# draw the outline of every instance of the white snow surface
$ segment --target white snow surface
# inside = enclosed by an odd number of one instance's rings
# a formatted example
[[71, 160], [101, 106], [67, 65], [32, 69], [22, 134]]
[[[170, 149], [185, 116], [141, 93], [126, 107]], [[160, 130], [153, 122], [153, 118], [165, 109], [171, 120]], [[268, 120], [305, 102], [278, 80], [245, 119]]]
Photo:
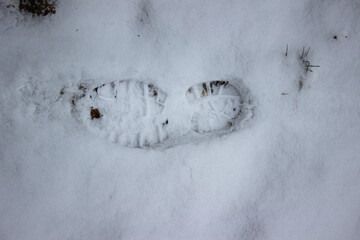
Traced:
[[[0, 239], [297, 239], [360, 239], [360, 2], [356, 0], [302, 1], [237, 1], [233, 0], [215, 1], [138, 0], [134, 1], [98, 0], [58, 1], [55, 15], [39, 18], [5, 7], [11, 0], [1, 0], [0, 5]], [[220, 136], [213, 135], [198, 141], [184, 141], [166, 148], [129, 148], [99, 137], [73, 118], [69, 99], [59, 97], [62, 88], [75, 89], [82, 83], [99, 85], [123, 79], [146, 79], [172, 96], [185, 96], [186, 90], [195, 84], [213, 80], [239, 79], [249, 90], [256, 107], [254, 117], [234, 132]], [[305, 73], [304, 65], [299, 59], [303, 48], [312, 47], [306, 59], [313, 65], [321, 65]], [[299, 92], [299, 79], [305, 83]]]

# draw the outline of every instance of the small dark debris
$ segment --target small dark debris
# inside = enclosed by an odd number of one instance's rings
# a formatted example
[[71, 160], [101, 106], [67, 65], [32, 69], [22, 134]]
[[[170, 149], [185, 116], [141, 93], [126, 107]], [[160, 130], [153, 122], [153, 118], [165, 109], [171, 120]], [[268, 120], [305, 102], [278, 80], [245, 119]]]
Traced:
[[63, 95], [64, 93], [65, 87], [63, 87], [60, 91], [60, 95]]
[[163, 126], [168, 125], [168, 118], [166, 121], [162, 123]]
[[[73, 95], [72, 100], [72, 105], [75, 105], [75, 101], [76, 101], [86, 96], [86, 87], [84, 87], [84, 86], [80, 84], [78, 88], [78, 89], [83, 92]], [[61, 95], [61, 92], [60, 93]]]
[[345, 36], [345, 38], [348, 38], [348, 36]]
[[8, 8], [13, 7], [11, 8], [15, 8], [15, 5], [11, 4], [10, 4], [6, 6]]
[[203, 83], [202, 86], [205, 91], [206, 92], [207, 92], [207, 88], [206, 83]]
[[236, 108], [233, 108], [233, 111], [236, 111]]
[[102, 116], [97, 108], [91, 108], [90, 113], [91, 119], [97, 118], [101, 118]]
[[158, 94], [158, 93], [154, 88], [153, 84], [148, 84], [148, 86], [149, 94], [156, 97]]
[[137, 37], [140, 37], [140, 34], [138, 34]]
[[230, 127], [234, 124], [230, 121], [228, 123], [229, 128]]
[[287, 95], [289, 94], [284, 92], [282, 93], [280, 94], [282, 95]]
[[106, 85], [104, 84], [100, 85], [102, 86], [96, 87], [92, 90], [95, 91], [97, 93], [98, 93], [98, 89]]
[[210, 86], [211, 92], [212, 94], [214, 92], [213, 87], [213, 82], [210, 82]]
[[76, 32], [78, 32], [78, 29], [76, 29]]
[[226, 81], [213, 81], [209, 84], [213, 83], [216, 87], [224, 85], [223, 86], [229, 85], [227, 84], [230, 82]]
[[334, 35], [333, 37], [336, 41], [337, 39], [337, 35]]

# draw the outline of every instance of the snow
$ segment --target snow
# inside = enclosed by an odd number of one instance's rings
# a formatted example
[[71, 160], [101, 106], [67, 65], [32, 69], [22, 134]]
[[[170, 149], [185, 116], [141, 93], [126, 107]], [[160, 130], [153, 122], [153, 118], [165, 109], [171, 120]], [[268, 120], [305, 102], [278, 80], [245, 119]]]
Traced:
[[[162, 0], [126, 1], [65, 0], [58, 3], [56, 15], [41, 18], [33, 17], [5, 7], [11, 0], [0, 3], [0, 239], [358, 239], [360, 226], [360, 121], [360, 49], [359, 2], [355, 0], [329, 1], [166, 1]], [[71, 105], [67, 98], [58, 98], [61, 88], [75, 89], [83, 82], [99, 86], [104, 83], [130, 78], [148, 80], [171, 96], [185, 96], [187, 89], [196, 84], [213, 80], [241, 79], [241, 83], [248, 88], [256, 108], [254, 117], [234, 132], [220, 136], [213, 135], [195, 142], [189, 139], [167, 148], [129, 148], [95, 135], [71, 116]], [[306, 74], [299, 57], [304, 46], [311, 49], [307, 57], [311, 64], [321, 66]], [[298, 91], [300, 78], [305, 83]], [[288, 44], [288, 56], [284, 55]]]

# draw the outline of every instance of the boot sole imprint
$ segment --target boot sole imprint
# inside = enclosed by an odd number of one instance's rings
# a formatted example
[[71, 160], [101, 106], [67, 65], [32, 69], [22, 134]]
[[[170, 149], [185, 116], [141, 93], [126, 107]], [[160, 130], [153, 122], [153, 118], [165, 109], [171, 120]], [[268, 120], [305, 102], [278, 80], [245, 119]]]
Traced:
[[123, 145], [131, 147], [145, 147], [160, 143], [168, 137], [166, 130], [168, 122], [167, 118], [162, 118], [161, 114], [164, 108], [164, 103], [167, 97], [167, 94], [153, 85], [138, 81], [128, 80], [122, 80], [109, 83], [90, 89], [79, 86], [83, 93], [74, 96], [72, 101], [73, 111], [78, 119], [87, 124], [89, 128], [97, 130], [98, 135], [103, 135], [112, 141], [121, 143]]
[[[171, 138], [176, 138], [182, 136], [169, 136], [167, 129], [169, 120], [165, 114], [165, 102], [167, 97], [166, 93], [152, 84], [131, 80], [121, 80], [112, 82], [93, 88], [91, 88], [80, 85], [78, 94], [74, 95], [72, 102], [73, 108], [72, 112], [75, 117], [99, 135], [103, 135], [112, 141], [117, 142], [130, 147], [148, 147], [160, 144], [166, 139]], [[231, 131], [236, 121], [241, 114], [243, 101], [239, 92], [236, 88], [227, 81], [210, 81], [194, 85], [187, 90], [186, 95], [192, 113], [191, 124], [191, 130], [201, 135], [213, 132], [225, 130], [227, 132]]]

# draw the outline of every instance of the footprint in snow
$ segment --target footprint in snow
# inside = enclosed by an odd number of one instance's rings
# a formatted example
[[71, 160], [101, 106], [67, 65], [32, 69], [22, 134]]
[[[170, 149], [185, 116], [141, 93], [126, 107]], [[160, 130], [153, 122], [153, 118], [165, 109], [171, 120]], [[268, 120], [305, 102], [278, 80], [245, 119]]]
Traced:
[[[231, 132], [241, 123], [252, 116], [251, 104], [244, 100], [239, 90], [228, 81], [211, 81], [197, 84], [189, 88], [185, 94], [191, 117], [182, 121], [172, 121], [171, 111], [166, 110], [177, 107], [166, 104], [168, 94], [152, 84], [133, 80], [120, 80], [92, 88], [79, 85], [80, 92], [72, 97], [72, 110], [73, 116], [97, 134], [105, 137], [121, 145], [140, 148], [158, 146], [165, 142], [177, 139], [186, 138], [186, 135], [190, 135], [194, 138], [198, 138], [212, 134], [220, 135]], [[178, 123], [191, 121], [183, 126], [174, 126], [183, 131], [172, 131], [172, 123]], [[178, 136], [179, 132], [188, 133]], [[174, 118], [178, 118], [179, 114]]]

